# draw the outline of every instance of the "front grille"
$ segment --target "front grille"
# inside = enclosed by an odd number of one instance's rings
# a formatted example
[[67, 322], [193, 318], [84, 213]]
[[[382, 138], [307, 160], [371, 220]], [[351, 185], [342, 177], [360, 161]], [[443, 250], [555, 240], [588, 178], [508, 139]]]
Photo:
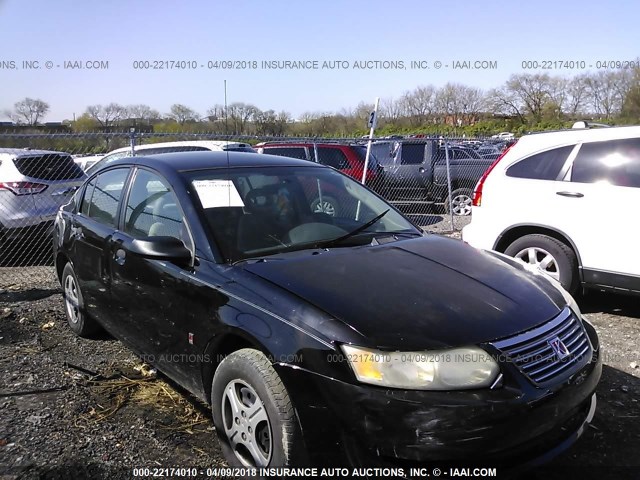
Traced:
[[569, 375], [583, 367], [591, 357], [591, 345], [585, 330], [581, 322], [567, 306], [557, 317], [541, 326], [531, 330], [491, 344], [503, 353], [508, 361], [513, 362], [521, 372], [525, 374], [533, 383], [543, 386], [561, 376]]

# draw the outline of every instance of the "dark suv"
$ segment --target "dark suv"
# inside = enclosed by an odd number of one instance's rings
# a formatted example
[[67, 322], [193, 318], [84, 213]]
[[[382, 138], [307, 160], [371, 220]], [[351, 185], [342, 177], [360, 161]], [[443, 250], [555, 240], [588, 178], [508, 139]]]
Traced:
[[[381, 166], [378, 178], [370, 186], [396, 205], [409, 206], [416, 204], [444, 204], [447, 211], [449, 207], [447, 182], [451, 180], [451, 191], [453, 214], [462, 216], [470, 214], [473, 189], [482, 175], [492, 164], [493, 160], [483, 158], [471, 148], [456, 144], [445, 145], [440, 139], [407, 139], [399, 141], [379, 141], [372, 144], [372, 152]], [[449, 160], [447, 169], [446, 147], [449, 151]]]

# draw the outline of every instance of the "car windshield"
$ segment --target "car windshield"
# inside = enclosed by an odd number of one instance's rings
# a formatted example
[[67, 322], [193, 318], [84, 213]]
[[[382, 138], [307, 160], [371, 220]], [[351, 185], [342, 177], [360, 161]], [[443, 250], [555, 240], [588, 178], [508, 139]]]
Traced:
[[262, 257], [296, 250], [351, 246], [371, 243], [374, 238], [393, 235], [422, 235], [420, 231], [390, 205], [354, 180], [332, 169], [320, 167], [253, 167], [209, 170], [185, 173], [188, 182], [201, 203], [203, 220], [226, 261], [231, 262], [254, 257]]

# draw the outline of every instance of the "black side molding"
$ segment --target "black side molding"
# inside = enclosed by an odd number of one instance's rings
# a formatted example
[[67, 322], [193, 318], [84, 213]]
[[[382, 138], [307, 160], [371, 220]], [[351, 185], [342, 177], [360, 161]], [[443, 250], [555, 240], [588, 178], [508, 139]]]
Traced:
[[636, 294], [640, 295], [640, 276], [631, 275], [614, 272], [583, 268], [583, 282], [587, 288], [591, 287], [602, 288], [616, 291]]

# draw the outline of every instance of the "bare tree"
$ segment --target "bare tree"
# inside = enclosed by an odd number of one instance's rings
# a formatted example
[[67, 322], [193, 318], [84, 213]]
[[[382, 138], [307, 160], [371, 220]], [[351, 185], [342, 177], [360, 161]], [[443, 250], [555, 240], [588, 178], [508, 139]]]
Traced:
[[127, 113], [127, 108], [116, 103], [111, 103], [105, 106], [101, 105], [94, 105], [87, 107], [86, 114], [98, 122], [101, 127], [108, 128], [112, 126], [120, 120], [126, 117]]
[[476, 120], [484, 105], [484, 95], [481, 89], [455, 83], [448, 83], [436, 92], [436, 109], [441, 116], [441, 120], [454, 126], [470, 125]]
[[182, 104], [173, 104], [170, 109], [168, 117], [176, 121], [178, 124], [183, 125], [188, 122], [198, 121], [199, 117], [198, 113], [186, 106]]
[[426, 86], [420, 86], [411, 92], [406, 92], [403, 96], [401, 100], [404, 109], [406, 113], [412, 120], [411, 124], [423, 124], [430, 120], [435, 110], [436, 90], [431, 84]]
[[153, 120], [158, 120], [162, 117], [159, 112], [144, 104], [138, 104], [134, 105], [130, 105], [126, 107], [127, 111], [127, 117], [134, 119], [149, 122]]
[[380, 100], [379, 108], [381, 117], [385, 119], [390, 122], [394, 122], [398, 121], [401, 117], [403, 113], [404, 107], [402, 101], [396, 100], [391, 97]]
[[240, 102], [236, 102], [229, 105], [227, 111], [229, 122], [235, 134], [244, 134], [248, 123], [261, 111], [253, 105]]
[[535, 122], [539, 121], [542, 117], [543, 108], [550, 98], [550, 92], [551, 88], [550, 84], [551, 80], [549, 74], [513, 74], [506, 83], [506, 87], [514, 96], [517, 102], [524, 107], [525, 112], [532, 117]]
[[33, 99], [28, 97], [16, 103], [15, 102], [13, 110], [8, 110], [3, 113], [17, 124], [25, 123], [31, 126], [35, 126], [42, 117], [44, 117], [49, 110], [49, 104], [39, 99]]
[[549, 88], [548, 92], [549, 100], [549, 104], [545, 110], [548, 113], [552, 114], [555, 119], [560, 119], [563, 113], [567, 112], [569, 104], [571, 101], [571, 80], [565, 77], [556, 76], [549, 78]]
[[494, 114], [513, 116], [517, 116], [521, 123], [526, 123], [525, 113], [523, 105], [515, 93], [503, 85], [502, 87], [493, 89], [487, 93], [487, 104]]
[[599, 116], [606, 119], [610, 119], [621, 112], [624, 99], [629, 90], [632, 86], [632, 79], [631, 72], [627, 70], [620, 70], [618, 71], [600, 71], [587, 77], [585, 81], [587, 88], [589, 101], [594, 113]]
[[588, 89], [586, 81], [588, 74], [582, 74], [570, 79], [567, 86], [568, 92], [568, 98], [565, 113], [575, 119], [579, 114], [583, 113], [588, 101]]

